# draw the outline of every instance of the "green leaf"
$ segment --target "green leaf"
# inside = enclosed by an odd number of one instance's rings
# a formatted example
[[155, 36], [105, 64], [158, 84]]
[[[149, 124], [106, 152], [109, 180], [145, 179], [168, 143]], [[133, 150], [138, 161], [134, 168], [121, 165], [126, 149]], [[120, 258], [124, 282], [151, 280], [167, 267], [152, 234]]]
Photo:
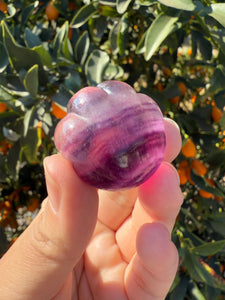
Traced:
[[145, 46], [146, 32], [144, 32], [139, 41], [136, 47], [135, 53], [137, 54], [141, 54], [145, 52]]
[[195, 183], [197, 187], [203, 190], [213, 194], [213, 195], [223, 197], [225, 196], [222, 191], [221, 192], [218, 188], [212, 187], [203, 177], [196, 175], [192, 170], [191, 172], [191, 178]]
[[3, 254], [7, 251], [9, 244], [7, 240], [7, 239], [4, 228], [1, 225], [0, 227], [0, 258], [1, 258]]
[[186, 294], [189, 281], [189, 278], [187, 277], [183, 277], [183, 275], [180, 279], [179, 283], [177, 284], [170, 294], [170, 298], [168, 299], [173, 300], [184, 299], [184, 298]]
[[192, 254], [186, 250], [185, 253], [184, 259], [184, 263], [187, 268], [192, 280], [199, 282], [204, 282], [206, 281], [205, 277], [206, 278], [212, 281], [212, 280], [211, 276], [207, 273], [205, 271], [199, 261], [196, 255]]
[[201, 263], [200, 259], [195, 255], [191, 254], [190, 252], [186, 251], [184, 258], [184, 263], [193, 281], [194, 280], [195, 281], [204, 283], [213, 287], [220, 288], [221, 290], [225, 290], [225, 285], [222, 278], [217, 278], [220, 276], [215, 276], [215, 271], [209, 266], [203, 262]]
[[225, 74], [225, 67], [222, 65], [218, 65], [215, 70], [213, 74], [210, 79], [209, 87], [208, 91], [213, 94], [217, 93], [223, 90], [224, 90]]
[[5, 70], [9, 63], [7, 54], [5, 50], [5, 48], [2, 42], [0, 42], [0, 73], [4, 71]]
[[93, 15], [97, 13], [97, 9], [95, 7], [92, 3], [85, 5], [81, 8], [79, 9], [77, 13], [72, 20], [70, 26], [74, 28], [78, 28], [87, 22], [91, 17]]
[[38, 68], [39, 68], [37, 64], [33, 66], [28, 70], [24, 79], [24, 85], [26, 89], [34, 99], [37, 95], [38, 91]]
[[109, 35], [109, 39], [113, 54], [117, 54], [119, 50], [118, 46], [118, 42], [120, 27], [120, 22], [114, 22], [114, 23], [110, 31]]
[[195, 282], [194, 281], [190, 292], [192, 297], [195, 297], [193, 298], [191, 299], [203, 300], [207, 300], [202, 293]]
[[224, 19], [225, 13], [225, 3], [214, 3], [216, 4], [211, 4], [210, 6], [211, 10], [213, 11], [208, 14], [218, 21], [221, 25], [225, 27], [225, 17]]
[[114, 4], [112, 3], [106, 3], [106, 5], [103, 4], [101, 0], [101, 3], [99, 9], [99, 14], [102, 16], [107, 17], [111, 17], [111, 18], [115, 17], [119, 17], [118, 11], [117, 10]]
[[200, 52], [201, 53], [204, 60], [210, 60], [212, 56], [212, 45], [208, 40], [204, 38], [203, 34], [197, 31], [193, 31], [192, 33], [192, 37], [194, 45], [198, 45], [197, 46]]
[[103, 78], [104, 72], [109, 62], [109, 57], [107, 53], [103, 51], [98, 50], [94, 50], [89, 56], [85, 66], [85, 73], [87, 77], [87, 82], [88, 80], [89, 85], [94, 85], [94, 86], [101, 82]]
[[31, 120], [35, 112], [36, 108], [34, 105], [32, 108], [27, 111], [24, 117], [23, 122], [23, 136], [26, 136], [28, 132], [29, 128], [31, 124]]
[[224, 166], [225, 164], [225, 149], [219, 149], [215, 151], [211, 153], [210, 152], [206, 158], [206, 162], [210, 163], [209, 164], [214, 166], [214, 168], [220, 167], [221, 165]]
[[108, 24], [107, 18], [103, 17], [105, 16], [100, 16], [97, 18], [91, 18], [88, 23], [89, 29], [89, 31], [88, 31], [91, 37], [92, 41], [93, 41], [97, 44], [99, 44], [101, 40], [105, 33], [105, 29], [107, 28]]
[[7, 156], [7, 166], [9, 175], [12, 176], [13, 179], [16, 180], [18, 179], [18, 175], [20, 167], [20, 160], [19, 160], [21, 148], [20, 145], [20, 140], [16, 141], [18, 142], [15, 142], [11, 149], [8, 151]]
[[68, 21], [66, 21], [61, 28], [59, 28], [54, 40], [53, 45], [54, 50], [53, 50], [55, 58], [58, 59], [62, 57], [64, 57], [67, 59], [72, 61], [72, 48], [70, 42], [68, 38], [68, 34], [69, 26]]
[[82, 65], [84, 64], [87, 57], [90, 45], [90, 39], [87, 31], [84, 31], [80, 37], [79, 38], [75, 46], [74, 55], [75, 55], [75, 59], [78, 63]]
[[21, 22], [23, 26], [25, 24], [31, 15], [35, 8], [36, 9], [38, 7], [39, 3], [39, 1], [35, 1], [35, 2], [28, 6], [23, 9], [22, 10]]
[[8, 4], [8, 9], [9, 17], [6, 18], [9, 19], [10, 19], [14, 17], [17, 12], [17, 10], [14, 6], [13, 4]]
[[0, 155], [0, 182], [5, 182], [6, 180], [7, 175], [6, 172], [6, 161], [5, 157], [1, 152]]
[[177, 9], [189, 11], [193, 11], [195, 9], [195, 5], [193, 4], [192, 0], [158, 0], [159, 3], [160, 1], [160, 3], [165, 5], [169, 7], [172, 7]]
[[122, 67], [120, 66], [118, 66], [112, 63], [109, 63], [105, 70], [104, 75], [104, 77], [106, 80], [121, 79], [124, 73], [124, 71]]
[[38, 128], [30, 128], [27, 133], [26, 137], [21, 138], [21, 149], [26, 158], [29, 163], [33, 163], [36, 162], [37, 158], [37, 150], [41, 143], [41, 141], [40, 137], [38, 133]]
[[74, 93], [78, 91], [81, 87], [81, 78], [79, 73], [75, 71], [71, 71], [68, 75], [65, 80], [65, 86]]
[[36, 46], [40, 46], [42, 43], [39, 37], [35, 34], [28, 28], [26, 28], [25, 31], [25, 39], [26, 45], [30, 48], [32, 48]]
[[125, 51], [126, 50], [129, 39], [129, 18], [128, 20], [129, 15], [130, 14], [126, 13], [122, 16], [120, 23], [120, 28], [117, 39], [118, 49], [119, 47], [119, 53], [120, 55], [124, 55]]
[[209, 223], [212, 227], [214, 231], [218, 233], [223, 237], [225, 237], [225, 231], [224, 233], [225, 223], [225, 214], [224, 212], [221, 212], [217, 213], [210, 213], [206, 214], [207, 217], [209, 221]]
[[156, 18], [148, 29], [146, 34], [145, 41], [145, 57], [146, 61], [150, 60], [150, 59], [154, 53], [165, 39], [171, 32], [174, 27], [174, 25], [177, 21], [179, 17], [180, 12], [175, 13], [174, 11], [173, 15], [162, 13], [156, 17]]
[[131, 2], [131, 0], [117, 0], [116, 6], [118, 13], [123, 14], [125, 11], [126, 13], [126, 11], [128, 7]]
[[39, 46], [33, 47], [32, 49], [38, 53], [42, 61], [43, 65], [46, 65], [50, 70], [52, 67], [52, 59], [50, 53], [49, 55], [49, 51], [44, 48], [43, 45], [41, 45]]
[[64, 85], [60, 85], [59, 91], [52, 97], [52, 101], [56, 102], [59, 105], [66, 111], [66, 109], [68, 102], [73, 94], [74, 93], [72, 93], [67, 89], [66, 88]]
[[225, 240], [222, 240], [218, 241], [206, 243], [202, 245], [195, 247], [189, 250], [193, 253], [200, 256], [206, 256], [213, 255], [221, 251], [224, 251], [225, 245]]
[[217, 42], [219, 47], [222, 52], [221, 54], [223, 54], [222, 59], [222, 63], [224, 62], [224, 58], [223, 57], [225, 54], [225, 30], [223, 27], [222, 29], [218, 29], [214, 30], [211, 31], [211, 34], [213, 38]]
[[225, 237], [225, 233], [224, 230], [225, 226], [225, 222], [223, 221], [221, 221], [213, 220], [208, 223], [212, 226], [214, 232], [215, 231], [217, 233], [218, 233], [223, 237]]
[[38, 74], [39, 76], [39, 80], [41, 84], [46, 85], [47, 79], [48, 81], [47, 76], [43, 68], [43, 67], [40, 56], [34, 50], [23, 47], [17, 44], [10, 32], [6, 24], [2, 21], [1, 24], [3, 31], [3, 39], [5, 47], [7, 51], [9, 60], [11, 65], [15, 68], [15, 70], [19, 73], [21, 69], [29, 70], [33, 65], [37, 64], [39, 68]]

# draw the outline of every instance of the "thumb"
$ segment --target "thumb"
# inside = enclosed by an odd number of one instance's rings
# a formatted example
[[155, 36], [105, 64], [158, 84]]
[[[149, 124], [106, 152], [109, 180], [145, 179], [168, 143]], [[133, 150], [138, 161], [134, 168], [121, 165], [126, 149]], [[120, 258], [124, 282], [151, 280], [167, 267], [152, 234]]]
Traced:
[[81, 257], [92, 235], [96, 222], [98, 206], [98, 200], [97, 191], [80, 180], [74, 171], [71, 163], [63, 158], [59, 153], [45, 159], [44, 163], [45, 167], [45, 173], [48, 195], [39, 213], [30, 225], [17, 240], [0, 261], [1, 295], [2, 299], [51, 299], [62, 286], [67, 277]]

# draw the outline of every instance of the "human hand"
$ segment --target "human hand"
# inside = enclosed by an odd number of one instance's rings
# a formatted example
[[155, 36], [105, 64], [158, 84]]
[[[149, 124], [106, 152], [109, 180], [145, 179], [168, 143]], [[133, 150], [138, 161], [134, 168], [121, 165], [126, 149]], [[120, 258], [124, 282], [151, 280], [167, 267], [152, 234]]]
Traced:
[[170, 234], [183, 199], [176, 170], [169, 164], [177, 155], [180, 150], [181, 142], [179, 131], [174, 123], [166, 119], [165, 124], [167, 143], [165, 160], [153, 176], [138, 188], [125, 191], [110, 192], [101, 190], [97, 191], [80, 180], [74, 171], [71, 163], [58, 154], [47, 158], [45, 162], [45, 172], [48, 196], [44, 201], [40, 212], [30, 225], [16, 241], [0, 261], [0, 299], [21, 300], [78, 299], [82, 300], [95, 299], [99, 300], [148, 299], [160, 300], [165, 298], [172, 283], [178, 266], [178, 256], [176, 248], [170, 239]]

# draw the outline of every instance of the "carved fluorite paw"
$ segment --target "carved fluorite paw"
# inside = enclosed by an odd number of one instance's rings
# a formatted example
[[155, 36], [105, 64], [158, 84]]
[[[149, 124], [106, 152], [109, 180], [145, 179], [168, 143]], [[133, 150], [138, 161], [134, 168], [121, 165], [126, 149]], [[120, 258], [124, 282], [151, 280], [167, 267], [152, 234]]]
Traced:
[[140, 93], [136, 93], [132, 87], [125, 83], [117, 81], [106, 81], [95, 87], [87, 87], [82, 89], [71, 98], [68, 104], [68, 115], [58, 123], [55, 133], [55, 144], [58, 150], [66, 158], [72, 162], [75, 170], [79, 177], [89, 184], [101, 189], [108, 189], [112, 190], [135, 187], [139, 185], [149, 178], [157, 169], [161, 163], [164, 156], [166, 143], [163, 116], [157, 104], [149, 97]]

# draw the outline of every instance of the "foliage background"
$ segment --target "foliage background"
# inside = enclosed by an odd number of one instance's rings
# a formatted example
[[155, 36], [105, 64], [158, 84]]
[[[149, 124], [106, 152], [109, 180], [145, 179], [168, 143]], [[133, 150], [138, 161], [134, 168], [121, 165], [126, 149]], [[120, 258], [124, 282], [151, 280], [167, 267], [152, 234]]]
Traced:
[[165, 116], [174, 119], [180, 126], [184, 146], [174, 165], [178, 168], [185, 200], [173, 232], [173, 239], [179, 250], [180, 264], [176, 278], [167, 299], [225, 299], [225, 213], [224, 209], [225, 189], [224, 172], [225, 168], [225, 4], [219, 1], [193, 0], [138, 0], [54, 1], [53, 5], [58, 10], [46, 14], [47, 1], [9, 0], [5, 11], [1, 0], [0, 3], [0, 116], [0, 255], [4, 253], [35, 216], [46, 193], [43, 171], [43, 158], [56, 152], [53, 139], [54, 130], [57, 123], [66, 113], [66, 105], [71, 96], [82, 87], [89, 85], [95, 85], [104, 80], [118, 79], [127, 82], [137, 90], [150, 96], [157, 101]]

